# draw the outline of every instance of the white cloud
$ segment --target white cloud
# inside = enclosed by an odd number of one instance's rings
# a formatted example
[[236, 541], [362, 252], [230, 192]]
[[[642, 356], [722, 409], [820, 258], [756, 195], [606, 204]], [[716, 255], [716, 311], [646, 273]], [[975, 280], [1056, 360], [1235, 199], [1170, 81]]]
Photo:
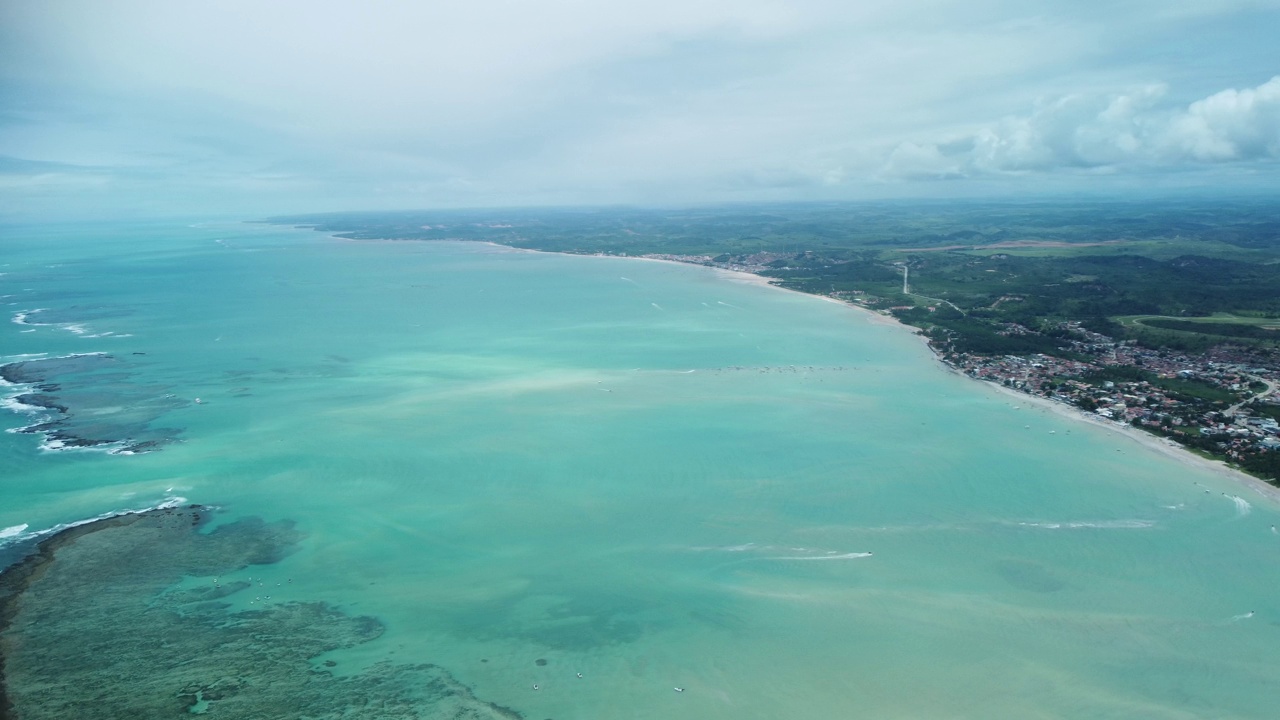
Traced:
[[1202, 164], [1253, 161], [1280, 161], [1280, 75], [1254, 88], [1225, 90], [1178, 108], [1167, 101], [1168, 88], [1159, 84], [1107, 97], [1072, 94], [1044, 104], [1028, 114], [1008, 117], [984, 127], [937, 142], [902, 141], [890, 151], [880, 176], [899, 179], [952, 178], [997, 173], [1051, 172], [1066, 169], [1171, 169]]
[[885, 177], [917, 180], [954, 179], [963, 177], [963, 171], [956, 158], [945, 156], [938, 146], [933, 144], [921, 145], [910, 142], [903, 142], [893, 149], [882, 172]]
[[[1070, 176], [1081, 171], [1227, 166], [1253, 160], [1255, 170], [1275, 155], [1275, 87], [1214, 94], [1224, 86], [1250, 87], [1274, 72], [1274, 38], [1264, 29], [1280, 23], [1280, 0], [883, 0], [372, 0], [360, 4], [321, 0], [111, 0], [19, 0], [0, 4], [0, 156], [97, 166], [108, 180], [100, 197], [144, 195], [155, 205], [334, 207], [591, 202], [836, 198], [883, 190], [877, 179], [925, 180], [983, 178]], [[0, 210], [31, 204], [13, 192], [0, 196]]]
[[1165, 130], [1161, 150], [1174, 159], [1188, 158], [1205, 162], [1215, 162], [1260, 159], [1280, 159], [1280, 75], [1257, 87], [1241, 90], [1225, 90], [1191, 104], [1187, 110], [1173, 117]]

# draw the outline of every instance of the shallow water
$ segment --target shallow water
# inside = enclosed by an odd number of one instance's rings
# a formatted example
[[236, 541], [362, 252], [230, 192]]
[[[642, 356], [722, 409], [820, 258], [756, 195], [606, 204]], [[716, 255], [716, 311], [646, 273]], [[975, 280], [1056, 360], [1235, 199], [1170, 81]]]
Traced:
[[[340, 241], [307, 231], [223, 222], [199, 226], [76, 226], [9, 229], [0, 261], [0, 300], [13, 322], [0, 327], [0, 362], [100, 351], [129, 362], [111, 383], [60, 381], [98, 432], [146, 421], [180, 440], [151, 453], [42, 452], [40, 435], [0, 435], [0, 544], [79, 519], [182, 497], [224, 508], [216, 524], [252, 516], [293, 522], [305, 536], [295, 555], [238, 573], [281, 588], [273, 602], [325, 602], [386, 625], [380, 638], [326, 655], [342, 674], [382, 662], [439, 664], [482, 699], [535, 718], [1020, 717], [1270, 717], [1280, 689], [1280, 544], [1275, 507], [1241, 486], [1163, 458], [1118, 435], [1035, 410], [940, 368], [916, 337], [848, 308], [797, 294], [737, 283], [700, 268], [615, 259], [533, 254], [473, 244]], [[0, 415], [7, 429], [32, 425], [34, 412]], [[249, 609], [253, 595], [236, 593], [230, 611]]]

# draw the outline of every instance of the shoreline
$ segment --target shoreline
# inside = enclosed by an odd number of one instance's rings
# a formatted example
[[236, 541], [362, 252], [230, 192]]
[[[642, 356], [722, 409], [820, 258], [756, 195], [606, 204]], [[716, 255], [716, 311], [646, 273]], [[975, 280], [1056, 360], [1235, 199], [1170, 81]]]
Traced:
[[1126, 425], [1103, 419], [1073, 406], [1046, 398], [1024, 393], [991, 382], [965, 377], [989, 388], [996, 393], [1018, 400], [1039, 410], [1051, 412], [1061, 417], [1084, 423], [1096, 428], [1113, 433], [1188, 467], [1198, 468], [1238, 484], [1280, 505], [1280, 488], [1263, 480], [1232, 467], [1222, 461], [1208, 458], [1195, 454], [1172, 440]]
[[476, 243], [515, 252], [538, 253], [565, 255], [579, 257], [592, 257], [664, 263], [684, 267], [696, 267], [703, 268], [730, 282], [770, 288], [832, 303], [860, 313], [872, 324], [898, 327], [906, 330], [920, 338], [927, 346], [927, 340], [913, 326], [907, 325], [888, 315], [851, 303], [827, 296], [808, 293], [775, 284], [773, 279], [754, 273], [708, 265], [654, 257], [623, 255], [614, 255], [603, 253], [579, 253], [541, 250], [516, 247], [490, 241], [446, 240], [429, 242], [453, 242]]
[[[166, 512], [181, 509], [185, 506], [189, 509], [199, 509], [210, 512], [217, 510], [217, 506], [191, 504], [185, 497], [171, 496], [158, 504], [144, 508], [109, 511], [96, 516], [59, 524], [46, 528], [28, 531], [29, 525], [13, 526], [21, 529], [0, 539], [0, 579], [7, 571], [20, 564], [45, 543], [52, 539], [87, 526], [93, 526], [122, 518], [147, 515], [158, 512]], [[12, 556], [11, 560], [5, 561], [6, 555]], [[0, 591], [0, 600], [4, 596]]]
[[[1042, 410], [1052, 412], [1063, 418], [1088, 424], [1098, 429], [1109, 431], [1186, 466], [1209, 472], [1251, 490], [1261, 497], [1280, 505], [1280, 487], [1230, 466], [1226, 462], [1197, 455], [1171, 440], [1125, 425], [1102, 419], [1073, 406], [1008, 388], [964, 375], [948, 364], [935, 352], [919, 329], [901, 322], [892, 316], [832, 297], [813, 294], [779, 286], [770, 278], [750, 272], [662, 258], [601, 253], [580, 253], [522, 248], [491, 241], [471, 240], [429, 240], [421, 242], [451, 242], [481, 244], [507, 252], [539, 253], [653, 262], [704, 268], [726, 281], [770, 288], [830, 302], [857, 312], [872, 324], [897, 327], [917, 338], [929, 351], [935, 362], [944, 370], [997, 392], [1030, 404]], [[334, 234], [328, 234], [331, 239], [349, 241]]]
[[705, 268], [726, 281], [775, 289], [831, 302], [858, 312], [873, 324], [900, 328], [919, 339], [930, 352], [936, 363], [947, 371], [1007, 396], [1067, 419], [1084, 423], [1127, 439], [1185, 466], [1207, 471], [1238, 484], [1275, 503], [1280, 506], [1280, 487], [1230, 466], [1226, 462], [1197, 455], [1174, 441], [1130, 426], [1102, 419], [1071, 405], [1004, 387], [998, 384], [964, 375], [948, 364], [935, 352], [919, 329], [901, 322], [895, 318], [858, 305], [827, 296], [817, 295], [779, 286], [770, 278], [750, 272], [660, 258], [599, 253], [571, 253], [520, 248], [489, 241], [479, 241], [486, 245], [511, 251], [636, 260]]

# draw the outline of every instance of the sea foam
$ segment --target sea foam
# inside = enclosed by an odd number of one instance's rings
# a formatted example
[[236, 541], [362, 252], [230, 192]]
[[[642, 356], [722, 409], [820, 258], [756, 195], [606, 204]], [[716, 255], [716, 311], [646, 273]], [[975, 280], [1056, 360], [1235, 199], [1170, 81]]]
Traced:
[[1018, 526], [1052, 530], [1061, 529], [1144, 529], [1154, 527], [1157, 522], [1143, 519], [1125, 519], [1123, 520], [1092, 521], [1042, 522], [1017, 522]]
[[1235, 505], [1238, 518], [1250, 514], [1252, 507], [1250, 503], [1242, 497], [1231, 495], [1228, 496], [1232, 500]]
[[29, 526], [28, 524], [20, 524], [0, 529], [0, 540], [11, 538], [19, 535], [25, 531]]
[[14, 314], [11, 320], [15, 324], [28, 326], [37, 325], [43, 325], [43, 323], [36, 323], [29, 320], [30, 315], [49, 309], [47, 308], [36, 308], [17, 312]]
[[93, 517], [67, 523], [61, 523], [48, 528], [28, 532], [28, 524], [17, 525], [8, 527], [0, 531], [0, 548], [14, 543], [34, 540], [76, 527], [120, 516], [140, 514], [156, 510], [161, 510], [181, 507], [189, 502], [187, 498], [174, 495], [170, 495], [158, 503], [147, 507], [106, 512]]
[[851, 552], [842, 554], [809, 556], [777, 556], [766, 558], [770, 560], [793, 561], [809, 561], [858, 559], [872, 557], [874, 553], [868, 552]]

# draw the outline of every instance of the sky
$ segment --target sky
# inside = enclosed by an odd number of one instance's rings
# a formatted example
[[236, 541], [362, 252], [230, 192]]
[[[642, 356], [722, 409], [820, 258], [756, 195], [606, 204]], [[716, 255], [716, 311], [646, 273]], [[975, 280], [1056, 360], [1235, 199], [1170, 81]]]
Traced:
[[1267, 194], [1280, 185], [1280, 0], [593, 0], [368, 0], [342, 3], [323, 0], [0, 0], [0, 218], [261, 214], [364, 209], [867, 199], [888, 197], [993, 198], [1051, 195]]

